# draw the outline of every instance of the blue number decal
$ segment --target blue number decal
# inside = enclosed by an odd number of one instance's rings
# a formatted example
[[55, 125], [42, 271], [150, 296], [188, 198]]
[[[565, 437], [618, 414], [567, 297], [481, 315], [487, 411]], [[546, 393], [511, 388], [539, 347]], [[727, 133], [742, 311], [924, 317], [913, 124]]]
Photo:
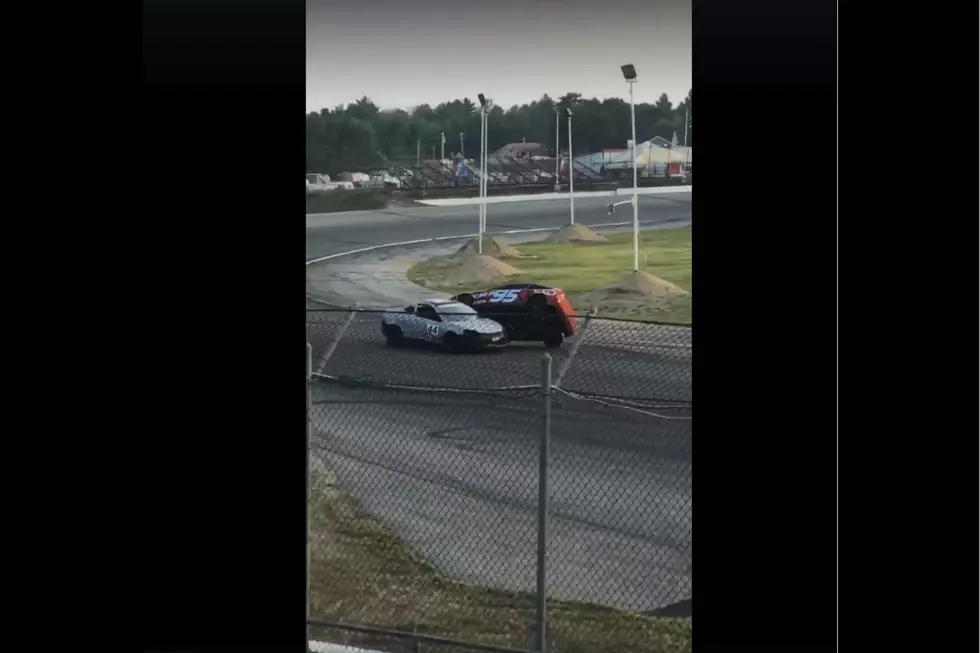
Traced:
[[517, 300], [519, 292], [513, 288], [508, 290], [497, 290], [492, 292], [490, 301], [494, 303], [511, 303]]

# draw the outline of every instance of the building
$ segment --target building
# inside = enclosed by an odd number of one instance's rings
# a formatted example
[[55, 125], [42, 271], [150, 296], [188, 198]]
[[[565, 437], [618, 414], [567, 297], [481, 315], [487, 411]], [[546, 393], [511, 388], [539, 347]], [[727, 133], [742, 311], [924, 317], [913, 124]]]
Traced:
[[[692, 147], [672, 146], [670, 141], [661, 137], [655, 137], [638, 145], [636, 154], [637, 168], [642, 176], [662, 176], [666, 173], [670, 175], [682, 174], [684, 167], [692, 163]], [[616, 176], [616, 171], [630, 170], [632, 166], [631, 142], [627, 142], [627, 148], [603, 150], [597, 153], [576, 157], [576, 161], [605, 176]]]
[[651, 141], [646, 141], [637, 148], [637, 168], [664, 167], [671, 176], [682, 174], [685, 166], [692, 163], [692, 148], [680, 146], [668, 147], [658, 145]]

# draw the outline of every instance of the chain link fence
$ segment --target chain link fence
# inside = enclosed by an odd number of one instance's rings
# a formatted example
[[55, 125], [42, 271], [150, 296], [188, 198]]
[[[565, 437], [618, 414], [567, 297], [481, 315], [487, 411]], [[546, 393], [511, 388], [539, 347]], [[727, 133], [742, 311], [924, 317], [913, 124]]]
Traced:
[[420, 348], [386, 348], [379, 312], [347, 310], [308, 310], [307, 335], [311, 357], [309, 392], [309, 477], [310, 623], [331, 629], [331, 640], [388, 650], [404, 650], [392, 634], [414, 638], [417, 651], [456, 650], [454, 641], [490, 650], [611, 651], [690, 651], [691, 620], [658, 617], [691, 602], [691, 328], [580, 317], [576, 336], [555, 350], [531, 343], [514, 343], [501, 351], [456, 355]]

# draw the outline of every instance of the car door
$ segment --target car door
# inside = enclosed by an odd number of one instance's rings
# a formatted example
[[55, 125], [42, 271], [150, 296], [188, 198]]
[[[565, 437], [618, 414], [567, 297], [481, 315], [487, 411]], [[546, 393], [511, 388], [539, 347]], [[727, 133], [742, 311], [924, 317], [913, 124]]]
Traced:
[[408, 312], [400, 317], [399, 324], [402, 330], [404, 337], [415, 340], [424, 339], [425, 333], [425, 319], [419, 316], [419, 311], [423, 305], [417, 304]]
[[439, 342], [444, 334], [444, 326], [438, 313], [435, 308], [428, 304], [419, 304], [416, 310], [416, 315], [419, 333], [416, 337], [419, 339], [431, 342]]

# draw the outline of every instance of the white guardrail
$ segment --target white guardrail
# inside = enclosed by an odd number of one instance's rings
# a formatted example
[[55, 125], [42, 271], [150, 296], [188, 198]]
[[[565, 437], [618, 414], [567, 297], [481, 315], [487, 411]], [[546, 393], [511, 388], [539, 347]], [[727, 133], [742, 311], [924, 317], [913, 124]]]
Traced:
[[[555, 200], [569, 200], [569, 193], [564, 193], [552, 193], [530, 194], [507, 196], [487, 196], [486, 204]], [[415, 200], [420, 204], [437, 207], [446, 206], [457, 206], [476, 205], [480, 203], [480, 197], [466, 197], [464, 198], [446, 198], [422, 200]], [[615, 190], [605, 191], [574, 192], [575, 199], [633, 196], [633, 188], [620, 188]], [[636, 189], [637, 195], [649, 195], [683, 193], [692, 193], [692, 186], [686, 186], [646, 187]]]
[[308, 640], [308, 648], [311, 653], [381, 653], [372, 650], [336, 644], [314, 640]]

